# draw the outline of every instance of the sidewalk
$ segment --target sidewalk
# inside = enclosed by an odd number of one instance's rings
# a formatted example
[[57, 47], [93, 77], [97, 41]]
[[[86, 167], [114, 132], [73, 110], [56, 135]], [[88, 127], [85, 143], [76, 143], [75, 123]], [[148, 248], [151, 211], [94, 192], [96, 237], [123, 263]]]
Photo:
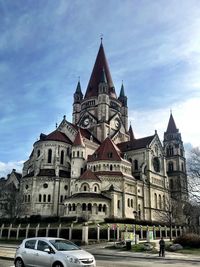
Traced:
[[[91, 253], [95, 256], [101, 255], [102, 256], [111, 256], [115, 255], [117, 257], [125, 257], [149, 259], [164, 260], [162, 259], [171, 260], [177, 260], [185, 262], [185, 261], [198, 262], [200, 263], [200, 254], [199, 256], [195, 255], [184, 254], [184, 255], [180, 253], [166, 252], [166, 254], [165, 258], [159, 257], [158, 254], [152, 254], [148, 252], [133, 252], [124, 250], [108, 249], [107, 247], [111, 246], [115, 243], [111, 242], [108, 242], [110, 243], [104, 243], [88, 245], [82, 246], [83, 249], [86, 250]], [[13, 260], [17, 246], [13, 245], [0, 244], [0, 258], [4, 259]]]

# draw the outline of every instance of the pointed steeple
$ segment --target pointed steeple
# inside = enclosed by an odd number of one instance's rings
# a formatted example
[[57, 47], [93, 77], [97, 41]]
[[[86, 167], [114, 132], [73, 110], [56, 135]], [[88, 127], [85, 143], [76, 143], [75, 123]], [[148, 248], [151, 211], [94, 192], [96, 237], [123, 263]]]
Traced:
[[177, 129], [173, 116], [171, 112], [168, 124], [166, 133], [178, 133], [179, 130]]
[[122, 83], [120, 93], [119, 98], [124, 97], [125, 97], [124, 86], [122, 81]]
[[114, 98], [117, 98], [114, 87], [110, 72], [107, 60], [105, 55], [104, 48], [102, 42], [101, 42], [100, 46], [96, 59], [93, 69], [88, 85], [85, 95], [85, 98], [88, 98], [99, 95], [98, 94], [98, 86], [102, 79], [102, 71], [104, 68], [105, 75], [109, 89], [109, 95]]
[[118, 100], [122, 103], [122, 106], [127, 107], [127, 96], [125, 95], [123, 81], [122, 83], [119, 98], [118, 96]]
[[135, 138], [132, 128], [131, 123], [129, 129], [130, 130], [128, 130], [130, 138], [131, 143]]
[[78, 131], [78, 132], [76, 136], [74, 141], [73, 146], [80, 146], [85, 147], [85, 145], [83, 141], [83, 139], [79, 128]]
[[76, 90], [74, 94], [74, 102], [78, 102], [82, 100], [83, 98], [83, 96], [81, 88], [80, 80], [79, 80], [77, 85]]

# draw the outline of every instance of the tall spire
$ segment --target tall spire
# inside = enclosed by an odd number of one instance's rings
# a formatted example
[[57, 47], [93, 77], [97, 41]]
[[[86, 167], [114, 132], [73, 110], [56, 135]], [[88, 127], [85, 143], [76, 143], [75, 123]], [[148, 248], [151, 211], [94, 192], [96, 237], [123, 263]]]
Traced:
[[126, 96], [125, 95], [124, 88], [123, 81], [122, 82], [119, 98]]
[[85, 95], [85, 98], [93, 97], [98, 95], [98, 86], [101, 81], [102, 74], [102, 70], [104, 69], [106, 80], [107, 78], [107, 81], [109, 89], [109, 95], [114, 98], [117, 98], [114, 87], [110, 72], [107, 60], [105, 54], [103, 45], [101, 40], [100, 48], [99, 49], [96, 59], [93, 69], [88, 85]]
[[128, 130], [130, 138], [131, 143], [135, 138], [132, 128], [131, 123], [129, 129], [130, 130]]
[[168, 124], [166, 133], [177, 133], [179, 131], [176, 126], [172, 113], [171, 111], [170, 114], [171, 112]]
[[79, 80], [77, 85], [76, 90], [74, 94], [74, 101], [75, 103], [78, 102], [76, 103], [80, 102], [83, 98], [83, 93], [82, 95], [80, 80]]
[[119, 98], [118, 96], [118, 100], [122, 103], [122, 106], [127, 107], [127, 96], [125, 95], [123, 81], [122, 83]]

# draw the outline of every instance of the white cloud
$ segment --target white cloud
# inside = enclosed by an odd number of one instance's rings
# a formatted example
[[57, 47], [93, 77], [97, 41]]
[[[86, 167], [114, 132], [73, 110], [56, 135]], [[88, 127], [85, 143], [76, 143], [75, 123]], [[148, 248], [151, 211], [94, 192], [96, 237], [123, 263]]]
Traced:
[[172, 113], [177, 127], [182, 135], [183, 143], [190, 143], [194, 146], [200, 146], [200, 126], [199, 122], [200, 106], [200, 98], [192, 98], [182, 103], [175, 106], [175, 104], [169, 107], [161, 109], [154, 110], [150, 110], [139, 112], [131, 110], [130, 113], [130, 119], [132, 122], [133, 131], [135, 132], [136, 138], [140, 138], [146, 136], [154, 134], [155, 130], [157, 130], [161, 140], [163, 140], [163, 135], [167, 128], [168, 123], [170, 114], [170, 109], [172, 109]]
[[0, 177], [7, 177], [7, 173], [8, 174], [13, 170], [11, 169], [16, 169], [16, 171], [21, 173], [22, 172], [22, 168], [24, 161], [18, 161], [14, 162], [16, 161], [10, 162], [1, 162], [0, 160]]

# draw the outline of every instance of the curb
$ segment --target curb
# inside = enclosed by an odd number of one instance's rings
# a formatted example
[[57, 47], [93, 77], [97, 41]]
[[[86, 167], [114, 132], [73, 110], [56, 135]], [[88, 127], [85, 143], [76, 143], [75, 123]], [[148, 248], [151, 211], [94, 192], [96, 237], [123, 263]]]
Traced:
[[7, 260], [14, 261], [14, 257], [12, 257], [0, 256], [0, 259]]

